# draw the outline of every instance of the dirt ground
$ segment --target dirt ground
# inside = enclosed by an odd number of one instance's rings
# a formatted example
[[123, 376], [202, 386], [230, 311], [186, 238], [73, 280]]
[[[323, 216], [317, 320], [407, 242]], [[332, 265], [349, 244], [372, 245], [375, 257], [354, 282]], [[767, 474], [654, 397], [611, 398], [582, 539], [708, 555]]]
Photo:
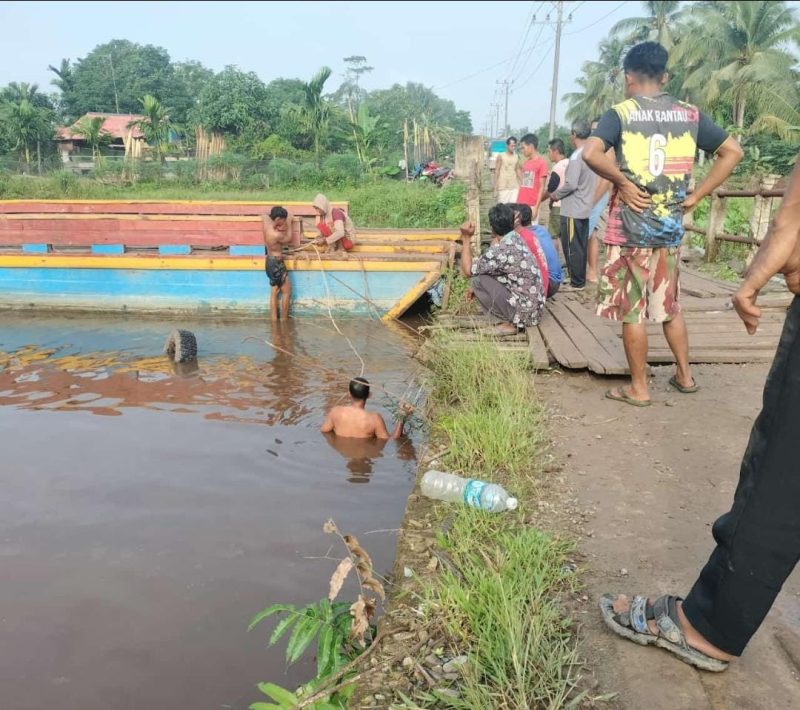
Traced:
[[764, 710], [800, 708], [800, 570], [791, 575], [769, 616], [741, 658], [722, 674], [706, 674], [696, 671], [660, 649], [644, 648], [613, 635], [602, 623], [596, 601], [605, 592], [686, 594], [712, 549], [711, 524], [730, 507], [752, 422], [760, 409], [762, 388], [768, 369], [767, 365], [712, 365], [695, 367], [695, 376], [702, 389], [694, 395], [682, 395], [670, 390], [667, 383], [673, 368], [654, 368], [652, 386], [653, 407], [641, 409], [603, 399], [603, 392], [617, 382], [584, 374], [557, 373], [539, 376], [538, 387], [551, 412], [551, 427], [569, 493], [587, 513], [580, 525], [580, 548], [587, 599], [576, 614], [581, 627], [582, 652], [598, 681], [597, 694], [618, 692], [614, 705], [625, 710]]

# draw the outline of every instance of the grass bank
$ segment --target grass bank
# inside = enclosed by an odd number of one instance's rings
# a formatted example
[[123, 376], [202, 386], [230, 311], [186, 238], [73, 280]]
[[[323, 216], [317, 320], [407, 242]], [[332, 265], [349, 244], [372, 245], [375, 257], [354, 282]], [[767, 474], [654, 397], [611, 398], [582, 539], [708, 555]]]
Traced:
[[[80, 178], [68, 173], [58, 173], [45, 177], [38, 177], [0, 174], [0, 199], [137, 199], [246, 201], [250, 200], [275, 202], [292, 201], [310, 201], [319, 190], [315, 186], [277, 188], [262, 190], [245, 189], [226, 183], [180, 184], [171, 181], [141, 182], [131, 185], [112, 184], [93, 178]], [[421, 181], [409, 183], [386, 178], [349, 187], [340, 187], [323, 190], [330, 199], [349, 201], [352, 215], [357, 227], [390, 228], [444, 228], [458, 226], [466, 217], [464, 192], [465, 186], [453, 182], [441, 188]]]
[[[500, 483], [521, 501], [517, 511], [495, 515], [458, 505], [437, 503], [412, 494], [400, 540], [396, 577], [398, 583], [387, 616], [387, 625], [416, 629], [410, 634], [397, 634], [418, 641], [403, 661], [404, 678], [388, 673], [370, 687], [378, 693], [362, 694], [355, 707], [497, 709], [559, 708], [568, 706], [577, 693], [576, 649], [573, 631], [560, 600], [575, 588], [575, 577], [567, 563], [572, 543], [538, 529], [535, 523], [547, 446], [543, 414], [527, 359], [515, 354], [498, 352], [492, 344], [453, 342], [445, 335], [435, 336], [429, 360], [430, 386], [431, 452], [419, 471], [436, 468]], [[388, 651], [396, 658], [404, 655], [401, 643]]]

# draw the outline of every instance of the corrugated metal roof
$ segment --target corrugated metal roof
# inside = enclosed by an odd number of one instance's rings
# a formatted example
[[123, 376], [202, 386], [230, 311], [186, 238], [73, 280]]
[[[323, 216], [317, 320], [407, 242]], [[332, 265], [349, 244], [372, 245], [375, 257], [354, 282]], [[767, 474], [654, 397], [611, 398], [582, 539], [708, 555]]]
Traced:
[[132, 131], [132, 138], [144, 138], [141, 130], [137, 127], [128, 128], [130, 123], [145, 118], [144, 116], [135, 114], [110, 114], [99, 112], [88, 112], [69, 127], [59, 127], [56, 131], [56, 140], [84, 139], [79, 129], [81, 122], [97, 117], [104, 117], [103, 130], [114, 138], [120, 139], [127, 135], [128, 131]]

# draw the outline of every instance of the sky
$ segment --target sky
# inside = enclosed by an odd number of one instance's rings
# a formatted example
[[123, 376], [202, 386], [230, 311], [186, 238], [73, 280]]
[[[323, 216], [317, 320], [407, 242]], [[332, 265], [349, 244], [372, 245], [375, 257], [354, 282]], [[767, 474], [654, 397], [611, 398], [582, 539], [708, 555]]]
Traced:
[[[36, 82], [42, 90], [53, 90], [48, 64], [58, 65], [62, 58], [78, 59], [112, 38], [165, 47], [174, 61], [196, 60], [217, 71], [230, 64], [255, 73], [266, 83], [277, 77], [308, 79], [325, 63], [334, 70], [329, 88], [334, 91], [344, 76], [346, 55], [363, 55], [374, 68], [361, 82], [368, 91], [410, 81], [423, 83], [471, 114], [475, 131], [482, 131], [494, 101], [503, 104], [503, 81], [510, 81], [508, 119], [510, 126], [536, 128], [549, 120], [556, 2], [435, 2], [110, 2], [0, 2], [0, 25], [7, 28], [0, 46], [0, 87], [11, 81]], [[596, 58], [597, 45], [620, 18], [642, 15], [642, 2], [601, 1], [565, 2], [559, 73], [559, 96], [574, 90], [582, 62]], [[564, 121], [565, 104], [559, 99], [556, 119]]]

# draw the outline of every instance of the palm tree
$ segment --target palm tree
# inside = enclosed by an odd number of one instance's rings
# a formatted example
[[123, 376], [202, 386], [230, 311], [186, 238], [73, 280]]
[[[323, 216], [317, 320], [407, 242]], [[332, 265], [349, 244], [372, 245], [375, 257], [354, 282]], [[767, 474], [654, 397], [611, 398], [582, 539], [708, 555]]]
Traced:
[[171, 110], [163, 105], [158, 99], [151, 95], [146, 95], [139, 100], [142, 105], [143, 118], [132, 121], [128, 124], [129, 128], [135, 127], [139, 129], [147, 143], [155, 153], [160, 161], [164, 162], [174, 128], [169, 115]]
[[627, 46], [625, 40], [613, 36], [600, 43], [600, 53], [598, 61], [585, 61], [582, 66], [582, 75], [576, 81], [583, 91], [565, 94], [563, 98], [568, 104], [566, 115], [568, 120], [584, 119], [589, 120], [601, 114], [610, 107], [624, 98], [624, 74], [621, 66]]
[[326, 82], [331, 75], [332, 71], [329, 67], [324, 66], [315, 74], [309, 82], [303, 85], [303, 97], [302, 104], [296, 107], [294, 112], [300, 123], [313, 140], [315, 155], [317, 166], [321, 168], [321, 149], [330, 128], [331, 111], [329, 102], [321, 95]]
[[47, 111], [34, 105], [29, 99], [25, 98], [15, 102], [6, 102], [3, 106], [0, 115], [8, 133], [15, 143], [15, 148], [20, 151], [20, 156], [24, 160], [26, 167], [30, 166], [33, 148], [36, 148], [39, 155], [39, 146], [43, 138], [50, 137], [48, 133], [52, 127]]
[[611, 35], [624, 39], [628, 45], [648, 40], [657, 41], [670, 51], [675, 44], [675, 38], [676, 30], [682, 18], [683, 11], [680, 7], [681, 2], [673, 0], [652, 0], [641, 3], [649, 14], [643, 17], [636, 17], [626, 18], [616, 23], [611, 29]]
[[707, 105], [713, 108], [722, 104], [729, 106], [732, 123], [743, 133], [747, 112], [760, 116], [758, 124], [778, 131], [800, 125], [799, 96], [795, 58], [789, 48], [800, 45], [800, 31], [794, 10], [788, 8], [785, 2], [775, 1], [750, 2], [738, 1], [703, 2], [687, 10], [692, 26], [686, 31], [696, 31], [703, 41], [684, 42], [679, 46], [676, 59], [684, 64], [687, 70], [685, 89], [696, 97], [702, 96]]
[[98, 116], [90, 118], [84, 119], [75, 126], [77, 130], [91, 148], [93, 159], [98, 167], [102, 163], [102, 157], [100, 151], [100, 147], [110, 142], [111, 136], [103, 127], [106, 120], [106, 116]]

